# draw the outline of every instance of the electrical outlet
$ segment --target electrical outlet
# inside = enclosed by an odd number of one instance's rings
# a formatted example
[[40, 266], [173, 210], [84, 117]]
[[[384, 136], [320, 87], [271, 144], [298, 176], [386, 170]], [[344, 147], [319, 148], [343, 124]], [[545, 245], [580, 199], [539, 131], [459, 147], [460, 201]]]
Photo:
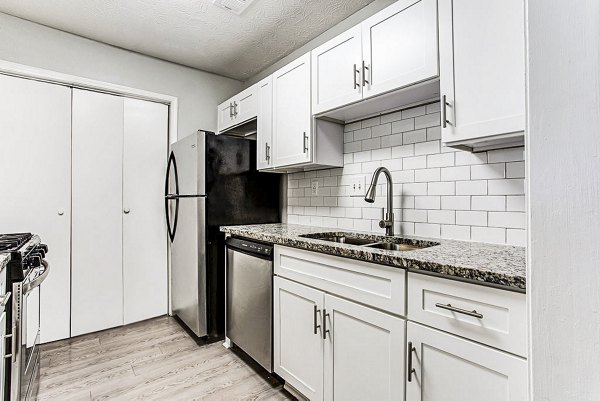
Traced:
[[314, 180], [312, 181], [311, 182], [311, 195], [315, 196], [318, 195], [319, 182], [318, 180]]
[[357, 176], [351, 180], [350, 189], [350, 196], [355, 197], [364, 197], [367, 189], [365, 185], [365, 176]]

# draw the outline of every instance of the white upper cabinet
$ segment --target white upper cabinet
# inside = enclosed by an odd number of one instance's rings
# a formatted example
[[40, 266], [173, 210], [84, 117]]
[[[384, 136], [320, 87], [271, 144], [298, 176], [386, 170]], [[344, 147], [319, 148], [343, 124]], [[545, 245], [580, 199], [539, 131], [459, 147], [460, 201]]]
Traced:
[[374, 96], [438, 76], [437, 15], [437, 0], [400, 0], [364, 21], [362, 25], [363, 59], [365, 63], [362, 73], [365, 86], [363, 90], [363, 98]]
[[230, 128], [237, 126], [257, 117], [258, 105], [258, 85], [253, 85], [231, 98], [222, 103], [218, 107], [218, 134], [222, 133]]
[[489, 0], [484, 2], [477, 0], [439, 0], [440, 24], [440, 83], [441, 95], [446, 104], [442, 109], [442, 141], [450, 145], [463, 145], [472, 147], [483, 140], [522, 136], [525, 125], [525, 92], [524, 7], [523, 0]]
[[318, 114], [362, 99], [362, 88], [361, 77], [362, 57], [361, 26], [358, 25], [312, 51], [312, 98], [313, 114]]
[[273, 94], [272, 75], [260, 81], [257, 85], [258, 89], [257, 132], [257, 169], [267, 169], [273, 166], [272, 160], [272, 151], [273, 147], [272, 140], [272, 132], [273, 120], [272, 116], [273, 98]]
[[527, 365], [526, 360], [449, 334], [414, 323], [407, 322], [407, 378], [406, 401], [519, 401], [528, 400]]
[[310, 162], [312, 157], [312, 139], [311, 130], [312, 126], [311, 99], [311, 84], [310, 53], [307, 53], [279, 70], [273, 74], [273, 124], [274, 162], [276, 166], [292, 165]]

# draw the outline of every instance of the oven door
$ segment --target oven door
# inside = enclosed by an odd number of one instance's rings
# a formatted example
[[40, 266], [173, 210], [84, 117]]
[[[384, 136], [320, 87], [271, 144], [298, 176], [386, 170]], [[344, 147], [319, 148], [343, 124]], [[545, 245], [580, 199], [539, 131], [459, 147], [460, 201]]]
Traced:
[[35, 399], [37, 394], [30, 394], [35, 391], [36, 379], [34, 376], [38, 374], [40, 333], [39, 327], [40, 317], [40, 286], [36, 287], [23, 294], [23, 303], [21, 336], [21, 399]]

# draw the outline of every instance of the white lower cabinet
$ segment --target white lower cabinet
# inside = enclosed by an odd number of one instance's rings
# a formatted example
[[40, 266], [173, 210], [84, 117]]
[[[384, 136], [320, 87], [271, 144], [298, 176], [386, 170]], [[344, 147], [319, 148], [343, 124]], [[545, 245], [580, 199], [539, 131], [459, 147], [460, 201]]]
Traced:
[[311, 400], [402, 400], [404, 392], [404, 342], [405, 323], [402, 319], [279, 277], [275, 277], [274, 346], [274, 358], [275, 372], [293, 387]]
[[305, 396], [314, 401], [323, 400], [323, 351], [324, 345], [321, 328], [322, 320], [322, 312], [325, 293], [275, 276], [274, 284], [274, 368], [275, 372]]
[[407, 326], [407, 382], [406, 397], [407, 401], [522, 401], [527, 400], [527, 363], [525, 359], [430, 328], [408, 321]]
[[405, 323], [403, 319], [330, 295], [326, 293], [324, 311], [325, 315], [326, 329], [324, 364], [325, 376], [324, 384], [325, 388], [324, 400], [356, 401], [367, 400], [402, 400], [404, 395], [404, 361]]

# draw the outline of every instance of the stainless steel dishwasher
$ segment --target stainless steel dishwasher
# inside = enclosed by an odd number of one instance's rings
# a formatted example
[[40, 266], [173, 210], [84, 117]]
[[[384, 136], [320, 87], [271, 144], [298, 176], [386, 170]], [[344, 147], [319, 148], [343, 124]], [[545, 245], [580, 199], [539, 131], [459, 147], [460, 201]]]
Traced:
[[226, 309], [226, 336], [237, 346], [249, 355], [269, 372], [273, 372], [273, 360], [272, 356], [273, 344], [272, 326], [273, 288], [273, 246], [237, 238], [228, 238], [226, 242], [227, 252]]

